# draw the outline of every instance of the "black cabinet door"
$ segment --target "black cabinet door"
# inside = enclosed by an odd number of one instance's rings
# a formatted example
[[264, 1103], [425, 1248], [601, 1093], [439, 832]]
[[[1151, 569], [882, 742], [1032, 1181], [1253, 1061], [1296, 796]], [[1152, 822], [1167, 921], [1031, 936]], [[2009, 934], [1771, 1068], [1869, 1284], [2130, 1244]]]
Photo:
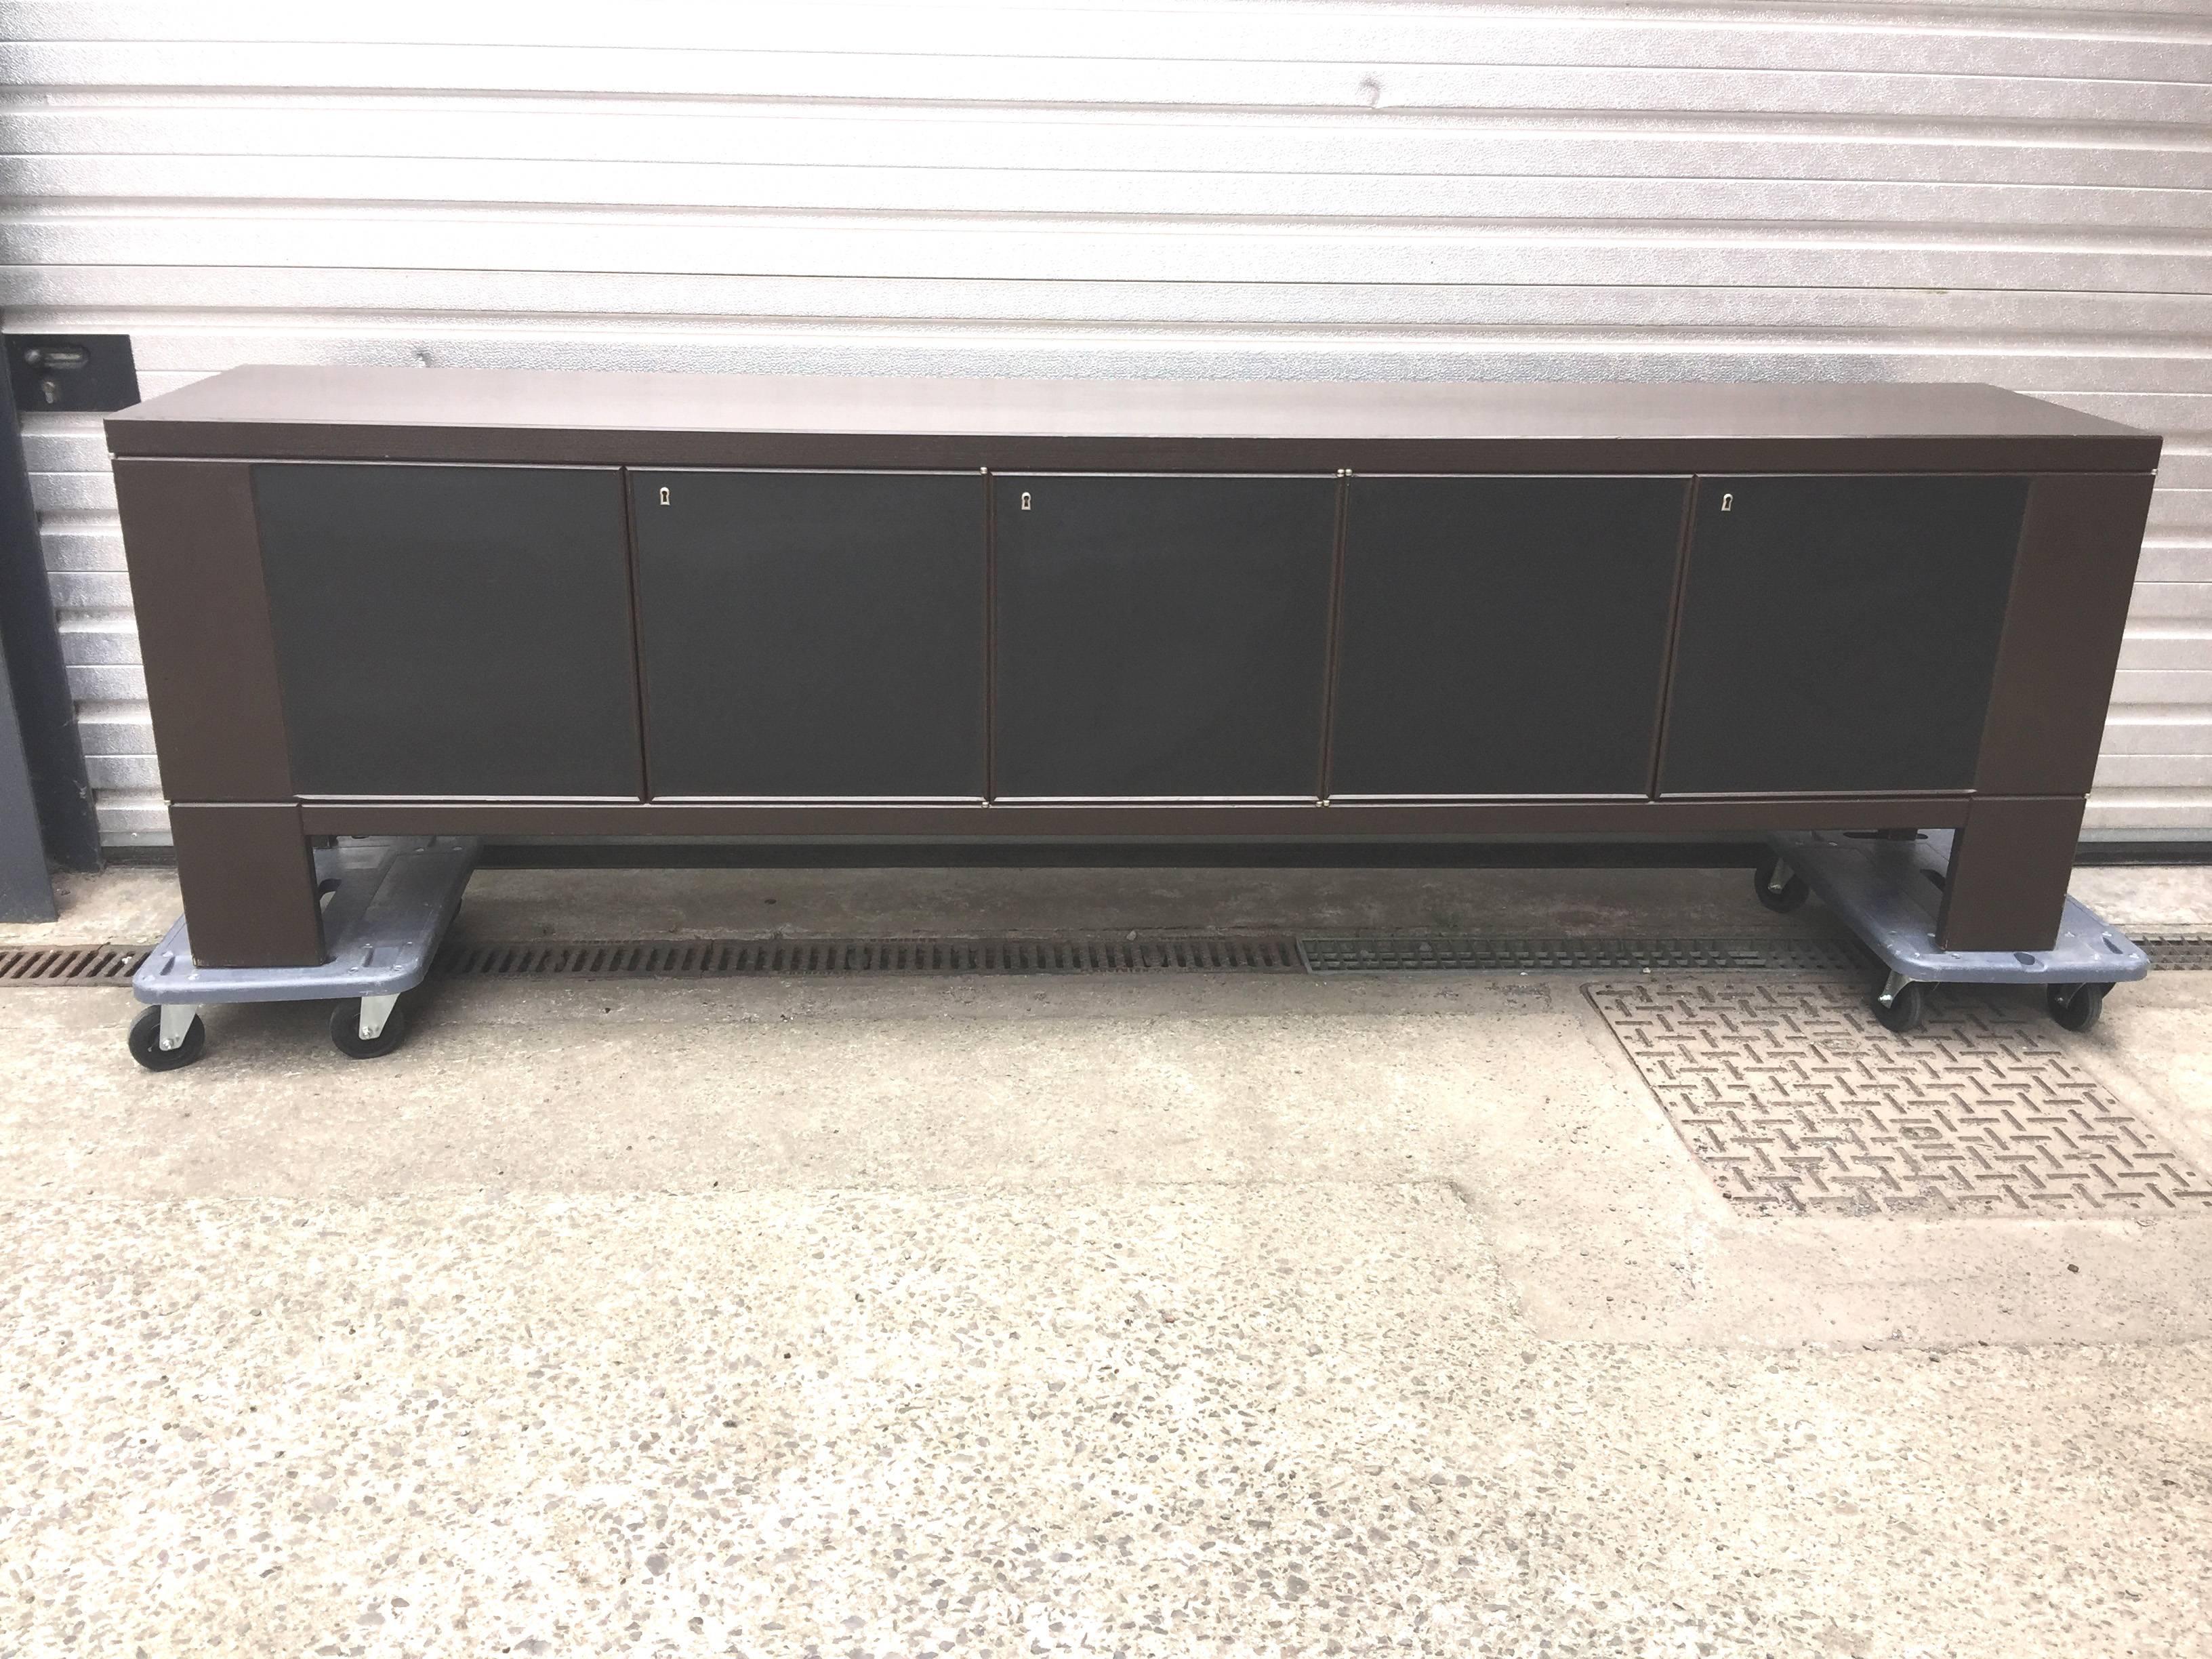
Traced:
[[1333, 795], [1644, 794], [1650, 788], [1668, 634], [1688, 480], [1681, 477], [1360, 477], [1352, 480], [1347, 520], [1330, 789]]
[[1004, 477], [996, 480], [996, 785], [1000, 794], [1021, 797], [1315, 797], [1317, 793], [1337, 483], [1327, 477], [1062, 476]]
[[641, 784], [621, 478], [613, 469], [270, 463], [254, 468], [253, 484], [295, 788], [306, 795], [639, 796]]
[[655, 796], [981, 798], [985, 791], [986, 495], [978, 473], [634, 472], [631, 483], [637, 559], [649, 786]]
[[2027, 491], [2023, 477], [1712, 477], [1699, 479], [1666, 727], [1662, 793], [1964, 790], [1972, 780]]

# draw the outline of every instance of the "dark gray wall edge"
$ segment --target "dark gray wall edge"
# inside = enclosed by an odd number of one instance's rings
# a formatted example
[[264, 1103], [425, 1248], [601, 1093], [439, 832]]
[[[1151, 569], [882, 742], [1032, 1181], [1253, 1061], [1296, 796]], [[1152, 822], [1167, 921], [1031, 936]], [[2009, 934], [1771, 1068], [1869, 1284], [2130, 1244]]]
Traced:
[[0, 922], [51, 921], [58, 915], [40, 829], [28, 768], [26, 764], [9, 676], [4, 644], [0, 644]]
[[[10, 695], [1, 744], [27, 770], [34, 816], [25, 823], [33, 853], [43, 840], [39, 880], [45, 882], [44, 857], [70, 869], [97, 870], [100, 861], [98, 826], [76, 723], [76, 714], [44, 563], [17, 417], [11, 399], [0, 398], [6, 412], [0, 436], [0, 661], [4, 661]], [[13, 816], [0, 811], [0, 860], [12, 857], [18, 836]]]

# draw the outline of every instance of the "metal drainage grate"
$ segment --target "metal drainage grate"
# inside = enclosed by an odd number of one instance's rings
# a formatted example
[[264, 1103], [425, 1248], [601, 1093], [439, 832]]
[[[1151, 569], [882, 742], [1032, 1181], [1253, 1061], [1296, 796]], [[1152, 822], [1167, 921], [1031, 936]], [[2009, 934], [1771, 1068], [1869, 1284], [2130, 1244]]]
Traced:
[[145, 951], [103, 944], [21, 946], [0, 946], [0, 986], [42, 986], [113, 985], [128, 984]]
[[2212, 970], [2212, 934], [2144, 935], [2136, 941], [2149, 954], [2153, 971], [2195, 970]]
[[[1852, 940], [1790, 939], [1581, 939], [1465, 936], [1114, 935], [1054, 939], [724, 939], [579, 942], [448, 942], [434, 971], [459, 977], [720, 977], [745, 975], [1072, 974], [1155, 971], [1366, 973], [1428, 970], [1539, 973], [1662, 970], [1857, 971], [1872, 966], [1872, 958]], [[147, 948], [101, 944], [0, 947], [0, 987], [127, 985]], [[2212, 970], [2212, 933], [2142, 936], [2156, 971]]]
[[2212, 1215], [2212, 1181], [2153, 1125], [2130, 1111], [2079, 1062], [2037, 1006], [1960, 986], [1942, 988], [1922, 1030], [1902, 1036], [1876, 1028], [1861, 988], [1837, 983], [1662, 979], [1588, 986], [1586, 992], [1700, 1164], [1733, 1207], [1752, 1215], [2030, 1217], [2122, 1212]]
[[1297, 944], [1307, 969], [1316, 974], [1431, 970], [1551, 973], [1628, 969], [1837, 971], [1869, 968], [1873, 961], [1854, 941], [1794, 938], [1645, 939], [1412, 937], [1304, 937]]
[[857, 939], [723, 939], [559, 943], [451, 942], [441, 951], [434, 971], [448, 978], [624, 977], [698, 978], [755, 975], [1008, 975], [1179, 971], [1207, 972], [1298, 972], [1302, 968], [1294, 941], [1285, 935], [1115, 935], [1079, 938]]

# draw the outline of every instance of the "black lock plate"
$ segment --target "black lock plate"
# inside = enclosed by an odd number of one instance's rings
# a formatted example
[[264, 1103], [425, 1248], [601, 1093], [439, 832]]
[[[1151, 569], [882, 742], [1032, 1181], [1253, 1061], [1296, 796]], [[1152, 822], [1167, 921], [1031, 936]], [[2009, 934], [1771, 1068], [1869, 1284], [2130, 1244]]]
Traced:
[[4, 338], [15, 404], [21, 412], [111, 411], [127, 408], [141, 401], [129, 336], [10, 334]]

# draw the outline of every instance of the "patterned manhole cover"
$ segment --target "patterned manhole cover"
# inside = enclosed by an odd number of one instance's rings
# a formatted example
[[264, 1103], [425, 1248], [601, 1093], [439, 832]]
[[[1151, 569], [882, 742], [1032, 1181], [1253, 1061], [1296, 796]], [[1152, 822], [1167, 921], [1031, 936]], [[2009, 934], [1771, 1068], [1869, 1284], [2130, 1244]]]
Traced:
[[1690, 1146], [1732, 1205], [1753, 1214], [2021, 1217], [2123, 1212], [2212, 1213], [2212, 1182], [2153, 1127], [2130, 1112], [2068, 1056], [2040, 1012], [2008, 1009], [1963, 988], [1931, 997], [1925, 1029], [1902, 1037], [1876, 1025], [1856, 983], [1650, 981], [1589, 986], [1589, 994]]

